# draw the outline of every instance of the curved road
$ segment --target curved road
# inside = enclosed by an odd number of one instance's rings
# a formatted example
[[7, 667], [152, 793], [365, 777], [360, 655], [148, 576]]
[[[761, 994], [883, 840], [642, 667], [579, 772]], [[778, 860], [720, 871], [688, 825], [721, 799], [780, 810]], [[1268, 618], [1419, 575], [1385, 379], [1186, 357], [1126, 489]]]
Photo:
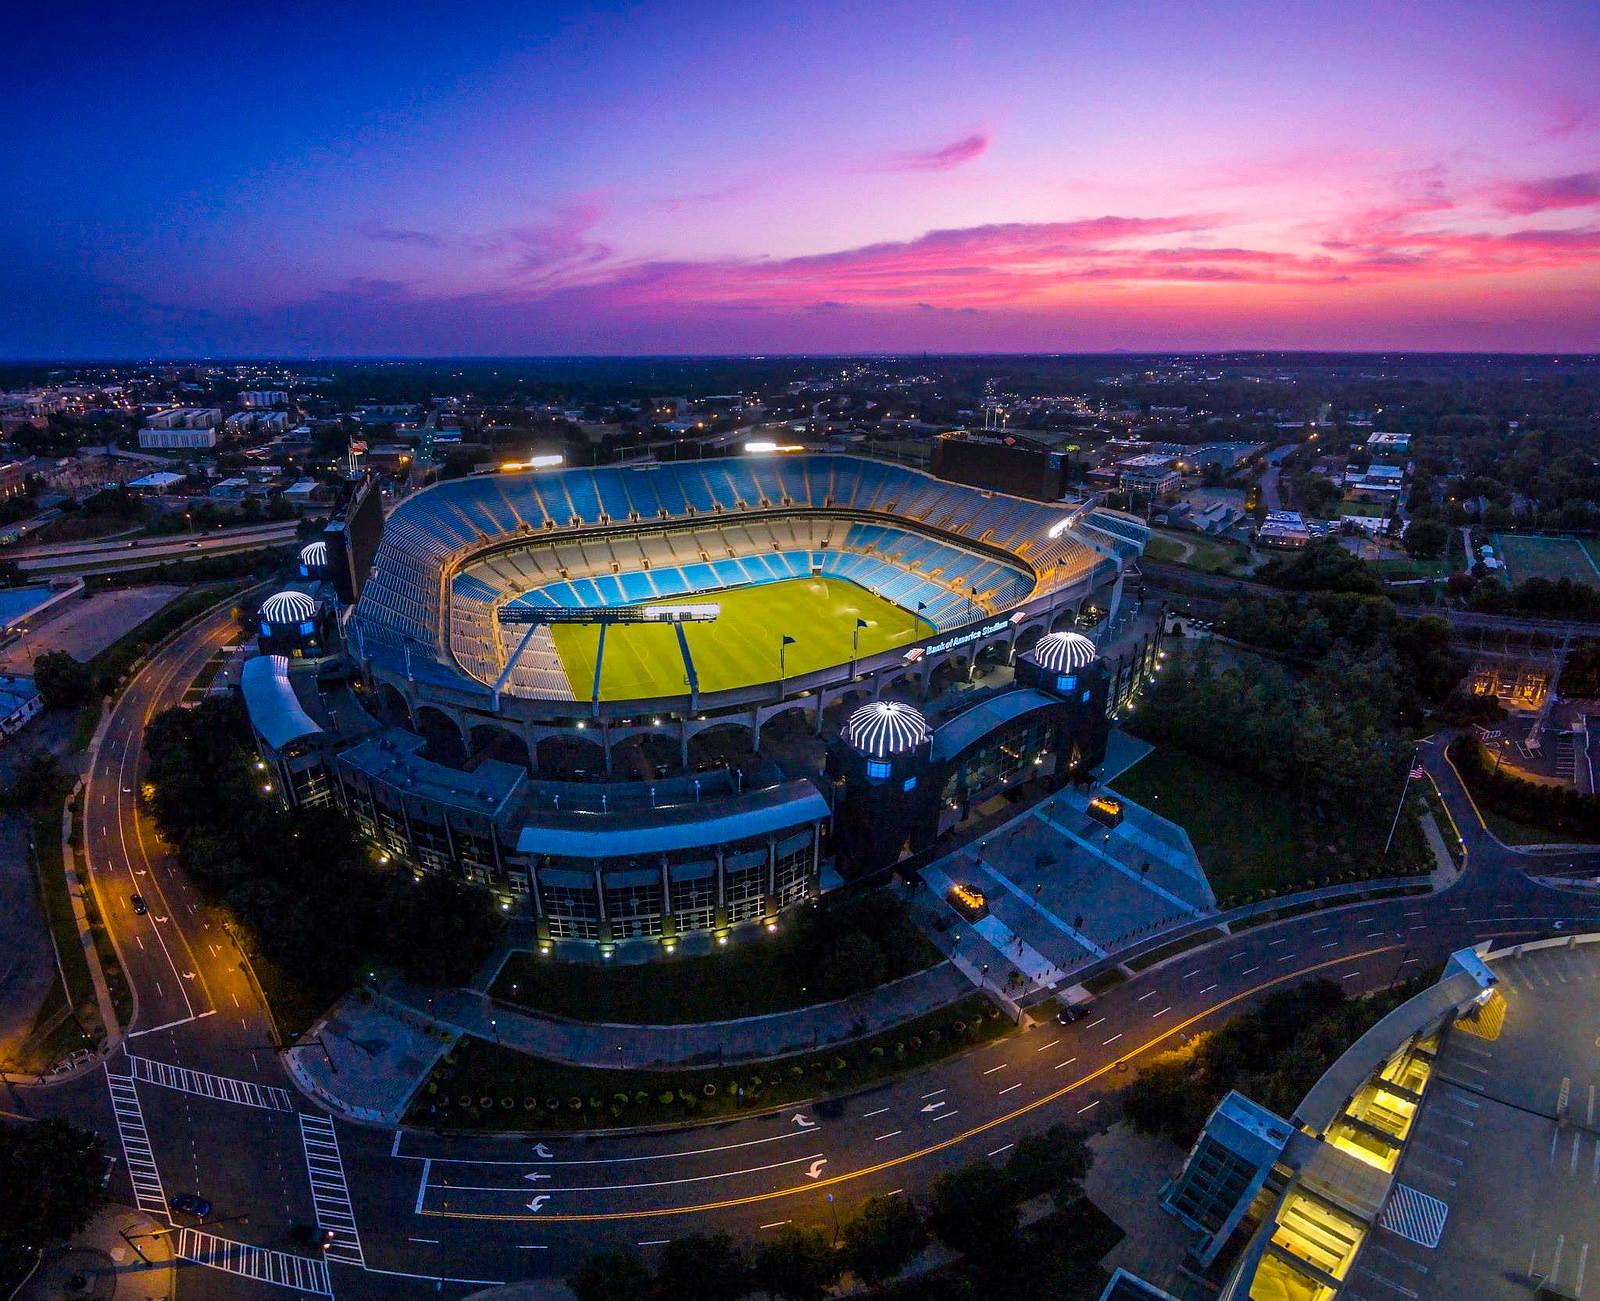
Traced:
[[[609, 1245], [640, 1244], [647, 1252], [687, 1230], [722, 1228], [754, 1239], [789, 1221], [827, 1227], [870, 1193], [921, 1192], [938, 1173], [989, 1155], [1000, 1159], [1018, 1136], [1057, 1121], [1108, 1119], [1138, 1057], [1174, 1046], [1270, 988], [1320, 974], [1357, 992], [1382, 987], [1475, 940], [1546, 934], [1554, 921], [1600, 925], [1600, 906], [1533, 884], [1521, 871], [1525, 860], [1481, 831], [1434, 742], [1423, 751], [1468, 842], [1470, 870], [1442, 894], [1342, 908], [1263, 925], [1167, 960], [1102, 996], [1089, 1017], [1066, 1028], [1047, 1022], [913, 1075], [837, 1101], [674, 1132], [532, 1138], [383, 1132], [328, 1120], [291, 1087], [272, 1050], [269, 1022], [237, 949], [153, 835], [136, 802], [142, 729], [150, 715], [176, 702], [214, 649], [236, 635], [226, 610], [190, 630], [137, 677], [113, 710], [87, 788], [86, 831], [93, 878], [138, 1003], [134, 1026], [108, 1073], [140, 1077], [132, 1087], [118, 1081], [122, 1129], [116, 1127], [104, 1074], [28, 1094], [32, 1110], [58, 1110], [100, 1127], [117, 1156], [133, 1155], [138, 1181], [119, 1158], [111, 1189], [121, 1201], [156, 1198], [135, 1122], [142, 1117], [159, 1185], [168, 1196], [197, 1189], [212, 1200], [215, 1234], [268, 1251], [228, 1251], [217, 1260], [307, 1290], [308, 1268], [272, 1252], [294, 1252], [289, 1226], [317, 1219], [339, 1228], [326, 1281], [341, 1296], [457, 1295], [485, 1282], [564, 1274], [578, 1254]], [[286, 1286], [197, 1266], [180, 1275], [182, 1296], [282, 1297]], [[1551, 863], [1600, 871], [1600, 853]], [[150, 902], [149, 916], [136, 916], [127, 899], [136, 890]]]

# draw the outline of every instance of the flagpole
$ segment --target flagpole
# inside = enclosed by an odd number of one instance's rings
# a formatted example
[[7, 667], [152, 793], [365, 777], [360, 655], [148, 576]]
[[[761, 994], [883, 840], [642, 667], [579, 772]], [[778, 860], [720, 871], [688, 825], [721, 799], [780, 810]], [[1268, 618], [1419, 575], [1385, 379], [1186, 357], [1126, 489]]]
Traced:
[[1393, 839], [1409, 788], [1412, 775], [1416, 768], [1419, 751], [1414, 747], [1412, 760], [1408, 762], [1406, 779], [1399, 802], [1396, 809], [1383, 852], [1383, 856], [1387, 856]]

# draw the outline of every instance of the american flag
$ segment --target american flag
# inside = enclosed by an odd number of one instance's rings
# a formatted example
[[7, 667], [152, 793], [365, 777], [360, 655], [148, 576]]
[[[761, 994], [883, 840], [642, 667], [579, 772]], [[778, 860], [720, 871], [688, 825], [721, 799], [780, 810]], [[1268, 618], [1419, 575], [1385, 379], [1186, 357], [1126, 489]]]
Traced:
[[1409, 775], [1409, 780], [1420, 780], [1425, 776], [1425, 771], [1422, 764], [1418, 761], [1412, 768]]

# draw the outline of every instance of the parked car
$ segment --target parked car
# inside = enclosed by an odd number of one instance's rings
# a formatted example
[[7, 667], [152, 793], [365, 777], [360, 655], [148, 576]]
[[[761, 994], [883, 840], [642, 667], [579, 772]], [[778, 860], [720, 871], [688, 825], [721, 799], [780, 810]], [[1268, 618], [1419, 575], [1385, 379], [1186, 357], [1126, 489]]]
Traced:
[[1078, 1004], [1063, 1002], [1059, 1004], [1056, 1020], [1059, 1024], [1066, 1025], [1082, 1019], [1087, 1015], [1088, 1008], [1087, 1004]]

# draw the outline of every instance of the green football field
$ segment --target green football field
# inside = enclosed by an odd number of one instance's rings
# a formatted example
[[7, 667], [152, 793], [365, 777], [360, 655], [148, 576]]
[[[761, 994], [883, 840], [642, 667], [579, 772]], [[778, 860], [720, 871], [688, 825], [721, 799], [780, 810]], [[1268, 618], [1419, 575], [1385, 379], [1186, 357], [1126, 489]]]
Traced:
[[1600, 571], [1585, 541], [1565, 536], [1540, 537], [1510, 534], [1495, 534], [1493, 540], [1505, 563], [1509, 580], [1514, 585], [1535, 577], [1557, 580], [1564, 578], [1593, 587], [1600, 587]]
[[[768, 583], [680, 599], [721, 605], [716, 620], [682, 625], [703, 694], [777, 680], [779, 672], [779, 644], [783, 634], [796, 639], [786, 650], [786, 673], [790, 678], [850, 661], [856, 618], [864, 619], [868, 626], [860, 631], [859, 648], [861, 658], [916, 640], [934, 630], [927, 621], [845, 580], [818, 578]], [[653, 698], [686, 694], [686, 671], [673, 626], [665, 624], [613, 624], [607, 629], [600, 695], [603, 700]], [[590, 624], [552, 624], [551, 633], [576, 698], [590, 699], [600, 628]]]

